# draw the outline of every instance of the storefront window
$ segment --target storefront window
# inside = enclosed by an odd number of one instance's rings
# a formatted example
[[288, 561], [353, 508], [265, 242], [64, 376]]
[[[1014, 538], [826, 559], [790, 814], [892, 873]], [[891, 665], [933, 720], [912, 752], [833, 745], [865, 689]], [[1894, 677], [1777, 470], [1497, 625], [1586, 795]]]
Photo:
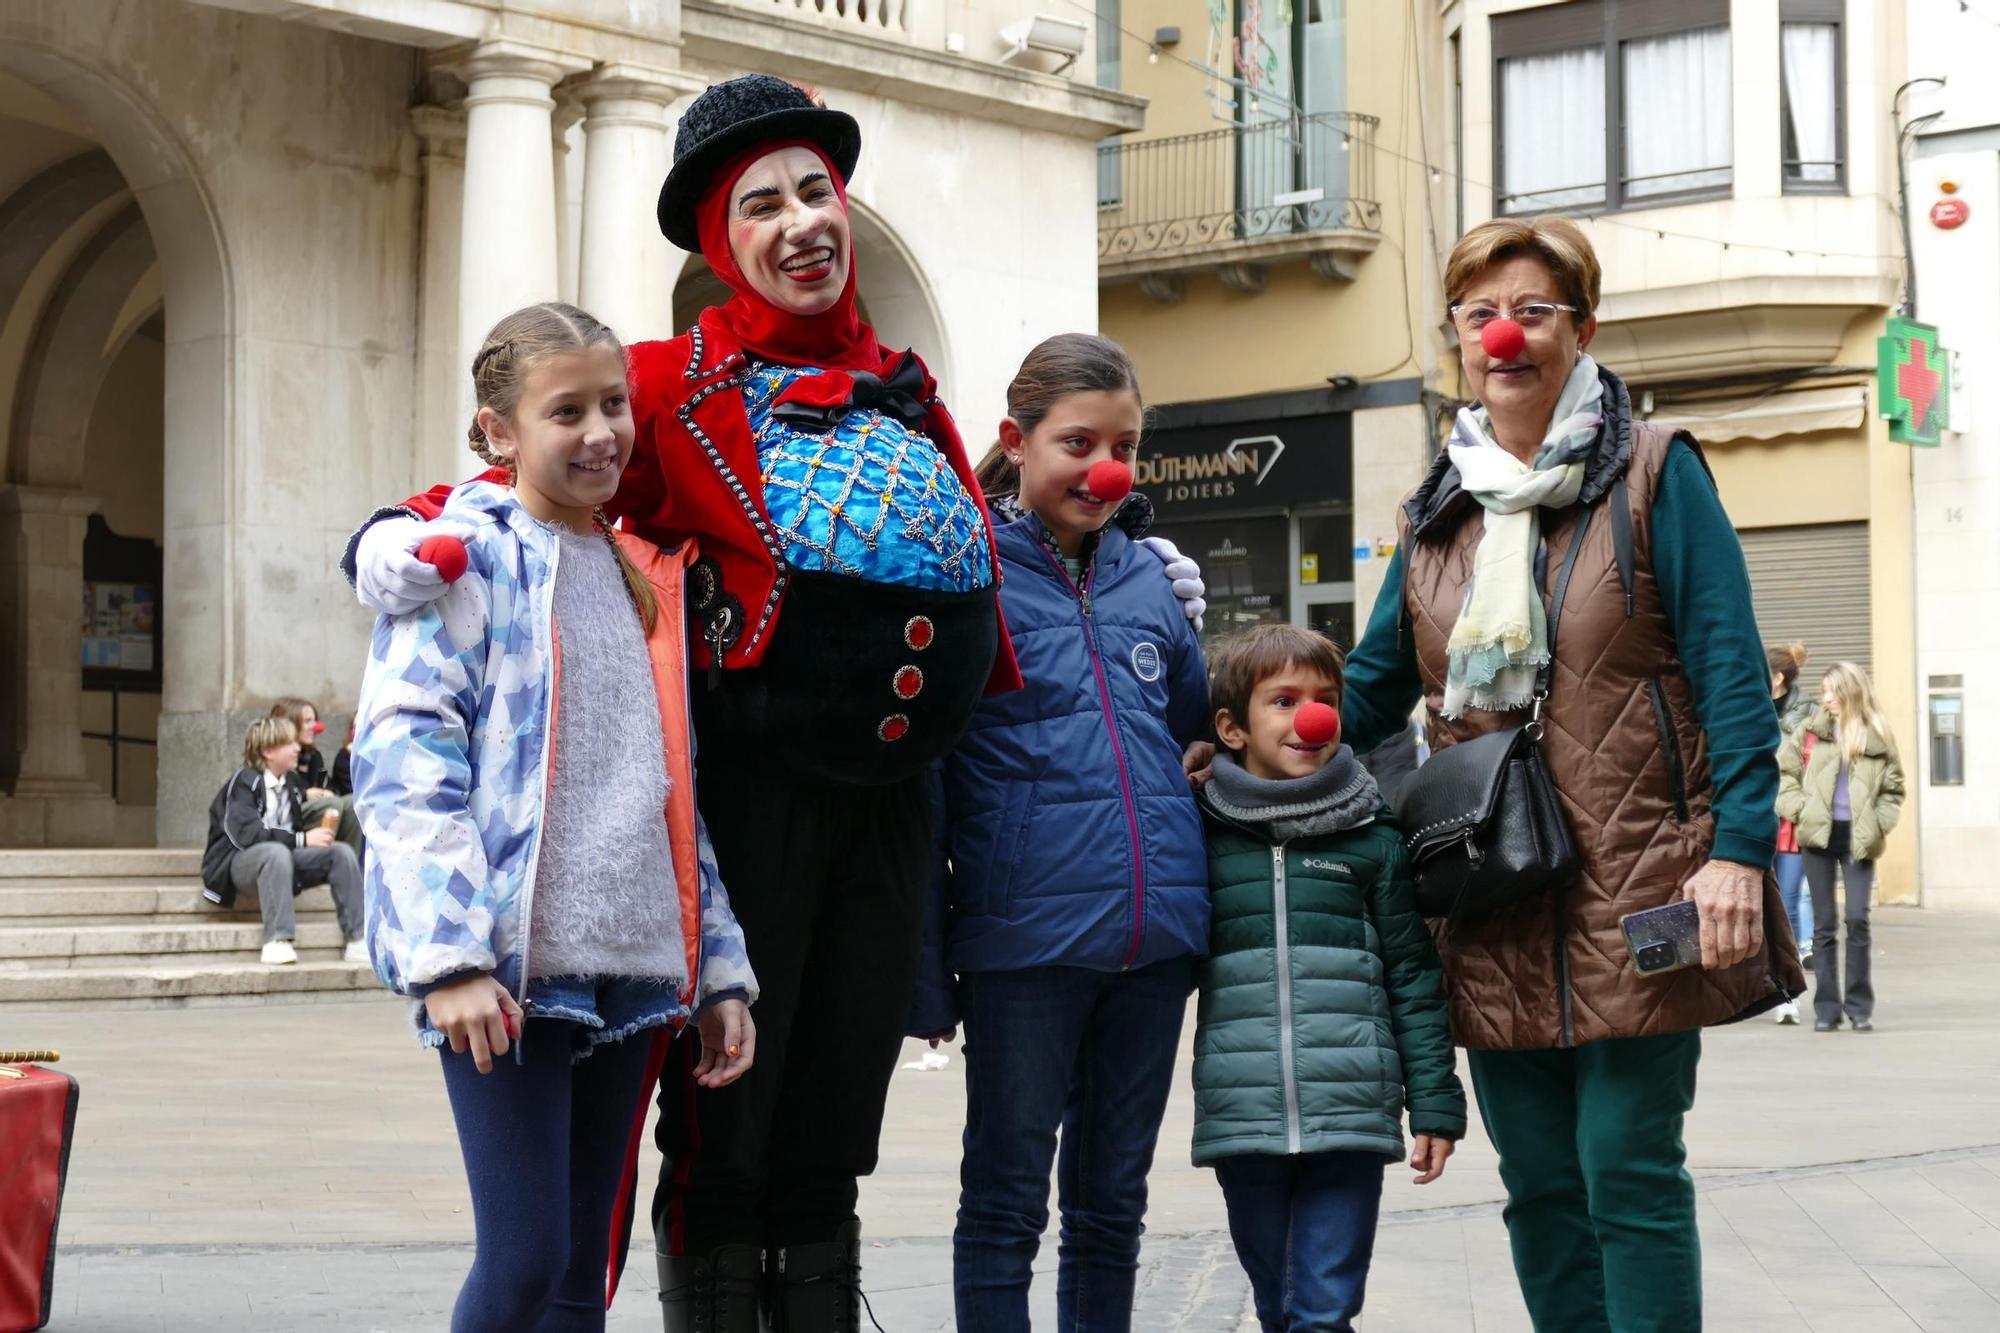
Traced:
[[1288, 620], [1286, 600], [1290, 540], [1288, 519], [1278, 516], [1171, 522], [1161, 524], [1159, 532], [1200, 563], [1207, 586], [1207, 608], [1203, 636], [1205, 650], [1226, 635], [1261, 622]]

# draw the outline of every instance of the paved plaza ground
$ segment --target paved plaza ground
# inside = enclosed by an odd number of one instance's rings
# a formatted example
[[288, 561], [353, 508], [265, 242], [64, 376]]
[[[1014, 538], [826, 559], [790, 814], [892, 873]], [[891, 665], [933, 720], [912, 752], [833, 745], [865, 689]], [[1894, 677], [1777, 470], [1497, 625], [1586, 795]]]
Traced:
[[[140, 1333], [145, 1330], [440, 1330], [469, 1257], [472, 1219], [436, 1065], [409, 1042], [400, 1005], [386, 999], [312, 1006], [145, 1011], [0, 1009], [0, 1046], [55, 1044], [84, 1089], [59, 1255], [56, 1333]], [[1709, 1329], [1741, 1333], [1993, 1333], [2000, 1315], [2000, 918], [1887, 909], [1877, 912], [1878, 1031], [1824, 1035], [1761, 1021], [1709, 1033], [1688, 1144], [1701, 1198]], [[1530, 1328], [1511, 1275], [1493, 1155], [1476, 1124], [1444, 1179], [1421, 1190], [1391, 1173], [1364, 1333], [1525, 1333]], [[900, 1071], [892, 1097], [881, 1172], [864, 1189], [867, 1284], [876, 1318], [888, 1333], [950, 1329], [949, 1260], [963, 1089], [957, 1059], [943, 1071]], [[1209, 1333], [1254, 1330], [1212, 1174], [1189, 1166], [1190, 1098], [1183, 1070], [1161, 1141], [1135, 1328]], [[612, 1330], [658, 1329], [649, 1235], [643, 1222]], [[1052, 1276], [1036, 1288], [1036, 1327], [1053, 1330]]]

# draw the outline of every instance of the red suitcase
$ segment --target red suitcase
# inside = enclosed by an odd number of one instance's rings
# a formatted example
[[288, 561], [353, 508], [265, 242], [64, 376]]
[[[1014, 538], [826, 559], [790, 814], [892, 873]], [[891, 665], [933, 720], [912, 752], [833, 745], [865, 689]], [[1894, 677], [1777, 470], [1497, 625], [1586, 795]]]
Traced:
[[78, 1103], [77, 1082], [66, 1075], [34, 1065], [0, 1063], [0, 1333], [25, 1333], [45, 1327], [51, 1315], [56, 1233]]

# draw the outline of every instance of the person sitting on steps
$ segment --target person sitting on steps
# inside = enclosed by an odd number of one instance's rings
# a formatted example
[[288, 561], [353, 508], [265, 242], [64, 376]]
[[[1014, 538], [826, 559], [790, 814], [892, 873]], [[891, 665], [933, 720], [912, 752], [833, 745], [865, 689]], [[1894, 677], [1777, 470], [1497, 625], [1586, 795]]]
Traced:
[[287, 717], [267, 717], [251, 723], [244, 740], [243, 764], [219, 790], [210, 806], [209, 834], [202, 865], [205, 898], [229, 908], [239, 891], [256, 888], [263, 924], [262, 963], [273, 965], [297, 964], [294, 895], [322, 882], [330, 886], [344, 943], [343, 961], [366, 965], [369, 961], [363, 937], [363, 898], [358, 860], [350, 846], [336, 842], [333, 831], [321, 825], [306, 826], [299, 789], [287, 779], [298, 765], [300, 750], [297, 728]]

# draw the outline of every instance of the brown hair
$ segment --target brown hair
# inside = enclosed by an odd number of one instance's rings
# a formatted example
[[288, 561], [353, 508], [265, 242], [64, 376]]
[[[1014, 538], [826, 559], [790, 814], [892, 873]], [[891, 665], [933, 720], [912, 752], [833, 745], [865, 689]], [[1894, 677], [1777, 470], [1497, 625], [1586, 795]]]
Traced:
[[1771, 672], [1780, 676], [1783, 688], [1788, 694], [1794, 686], [1801, 670], [1809, 658], [1805, 643], [1796, 641], [1787, 645], [1773, 646], [1767, 649], [1767, 666]]
[[1288, 667], [1297, 666], [1319, 673], [1331, 682], [1337, 694], [1344, 689], [1344, 654], [1334, 642], [1318, 632], [1288, 623], [1266, 622], [1228, 636], [1209, 654], [1211, 707], [1218, 713], [1226, 711], [1237, 724], [1247, 726], [1250, 702], [1259, 684]]
[[270, 716], [251, 722], [245, 734], [243, 754], [245, 766], [252, 769], [263, 768], [265, 752], [298, 740], [298, 729], [290, 717], [275, 713]]
[[268, 717], [286, 719], [292, 722], [297, 732], [297, 738], [302, 746], [313, 746], [313, 739], [307, 734], [303, 720], [304, 710], [311, 709], [318, 721], [318, 711], [316, 703], [301, 697], [288, 696], [280, 698], [272, 707]]
[[[1134, 363], [1124, 348], [1113, 340], [1095, 334], [1069, 333], [1052, 336], [1039, 344], [1027, 355], [1007, 389], [1007, 414], [1025, 434], [1032, 433], [1061, 399], [1075, 393], [1129, 391], [1144, 406]], [[1010, 462], [998, 441], [984, 454], [975, 471], [975, 479], [989, 500], [1019, 493], [1019, 469]]]
[[[501, 319], [488, 334], [471, 364], [477, 409], [489, 409], [511, 421], [526, 381], [535, 366], [553, 355], [605, 346], [624, 358], [622, 343], [608, 326], [576, 306], [556, 301], [521, 308]], [[602, 509], [594, 514], [596, 526], [616, 554], [627, 588], [648, 634], [655, 630], [659, 608], [652, 588], [618, 542]], [[513, 470], [513, 463], [497, 454], [479, 423], [477, 410], [467, 433], [471, 450], [485, 462]]]
[[1453, 247], [1443, 276], [1447, 307], [1458, 304], [1476, 278], [1494, 264], [1525, 254], [1543, 261], [1563, 292], [1566, 303], [1575, 307], [1574, 320], [1580, 325], [1600, 305], [1601, 269], [1593, 248], [1584, 231], [1566, 217], [1496, 218], [1471, 228]]

